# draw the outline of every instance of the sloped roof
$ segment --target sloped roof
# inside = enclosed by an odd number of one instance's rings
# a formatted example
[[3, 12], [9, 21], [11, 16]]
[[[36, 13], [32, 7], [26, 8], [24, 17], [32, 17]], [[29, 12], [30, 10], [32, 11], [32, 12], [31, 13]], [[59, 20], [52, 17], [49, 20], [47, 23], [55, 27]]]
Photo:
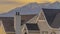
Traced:
[[[0, 20], [4, 21], [3, 22], [4, 28], [6, 32], [15, 32], [14, 27], [14, 17], [0, 17]], [[23, 17], [21, 19], [21, 23], [22, 25], [35, 16], [35, 14], [33, 15], [24, 15], [20, 16]], [[22, 20], [23, 20], [23, 21], [22, 22]]]
[[55, 28], [60, 28], [60, 13], [58, 13], [55, 18], [52, 24], [50, 25]]
[[0, 20], [2, 20], [4, 28], [6, 32], [15, 32], [14, 27], [14, 18], [12, 17], [0, 17]]
[[[43, 11], [47, 20], [49, 25], [50, 25], [50, 27], [53, 22], [57, 14], [60, 13], [60, 9], [43, 9]], [[53, 27], [55, 27], [54, 25]], [[54, 22], [54, 24], [55, 24], [55, 23]]]

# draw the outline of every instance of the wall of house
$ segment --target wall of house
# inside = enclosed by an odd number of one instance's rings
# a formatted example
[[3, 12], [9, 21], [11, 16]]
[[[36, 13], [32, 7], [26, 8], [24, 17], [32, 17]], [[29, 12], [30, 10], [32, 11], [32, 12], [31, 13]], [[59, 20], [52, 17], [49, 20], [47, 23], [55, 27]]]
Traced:
[[56, 34], [60, 34], [60, 29], [52, 28], [50, 27], [46, 21], [47, 20], [39, 20], [38, 23], [40, 30], [40, 34], [45, 34], [43, 33], [48, 34], [52, 34], [50, 33]]

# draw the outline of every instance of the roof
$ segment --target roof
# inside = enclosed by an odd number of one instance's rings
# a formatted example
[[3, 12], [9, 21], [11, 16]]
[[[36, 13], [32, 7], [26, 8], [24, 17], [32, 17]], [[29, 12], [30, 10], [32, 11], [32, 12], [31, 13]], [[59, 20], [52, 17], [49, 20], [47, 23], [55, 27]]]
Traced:
[[[15, 32], [14, 27], [14, 17], [0, 17], [0, 20], [4, 21], [3, 22], [4, 28], [6, 32]], [[36, 15], [21, 15], [22, 19], [21, 17], [22, 24], [26, 23], [26, 22], [35, 16]], [[22, 22], [22, 20], [23, 20], [23, 21]]]
[[39, 30], [39, 28], [37, 24], [30, 23], [26, 23], [27, 29], [30, 30]]
[[58, 13], [55, 18], [52, 24], [50, 25], [55, 28], [60, 28], [60, 13]]
[[31, 19], [35, 16], [37, 16], [35, 14], [33, 15], [22, 15], [21, 18], [21, 23], [22, 21], [21, 25], [25, 23]]
[[[50, 25], [50, 27], [53, 22], [57, 14], [60, 13], [60, 9], [43, 9], [43, 11], [47, 20], [49, 25]], [[54, 25], [53, 27], [55, 27]], [[55, 24], [55, 23], [54, 22], [54, 24]]]
[[0, 20], [2, 20], [4, 27], [5, 31], [8, 32], [15, 32], [14, 27], [14, 18], [12, 17], [0, 17]]

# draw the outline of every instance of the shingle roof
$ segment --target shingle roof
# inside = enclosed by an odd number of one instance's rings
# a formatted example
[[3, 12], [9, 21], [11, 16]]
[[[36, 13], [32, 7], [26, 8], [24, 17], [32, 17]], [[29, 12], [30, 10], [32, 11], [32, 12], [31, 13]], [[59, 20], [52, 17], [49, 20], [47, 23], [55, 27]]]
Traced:
[[[6, 32], [15, 32], [14, 27], [14, 17], [0, 17], [0, 20], [4, 21], [3, 22], [4, 28]], [[25, 21], [23, 22], [22, 23], [22, 24], [26, 23], [26, 22], [35, 16], [36, 15], [21, 15], [21, 20]]]
[[14, 18], [12, 17], [0, 17], [0, 20], [2, 20], [4, 27], [5, 31], [8, 32], [15, 32], [14, 27]]
[[27, 23], [26, 25], [28, 30], [39, 30], [39, 28], [37, 24]]
[[35, 15], [31, 14], [33, 15], [22, 15], [21, 18], [22, 19], [21, 22], [22, 22], [21, 25], [25, 23], [35, 16], [37, 15], [33, 14]]
[[43, 9], [43, 11], [47, 20], [49, 25], [51, 26], [51, 25], [55, 18], [58, 13], [60, 13], [60, 9]]

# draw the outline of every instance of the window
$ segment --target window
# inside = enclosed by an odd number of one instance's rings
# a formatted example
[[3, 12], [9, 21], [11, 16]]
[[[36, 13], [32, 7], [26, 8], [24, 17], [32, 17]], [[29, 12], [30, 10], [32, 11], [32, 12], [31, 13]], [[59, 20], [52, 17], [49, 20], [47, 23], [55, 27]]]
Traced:
[[37, 23], [35, 24], [30, 23], [26, 23], [27, 29], [30, 30], [39, 30], [38, 24]]

